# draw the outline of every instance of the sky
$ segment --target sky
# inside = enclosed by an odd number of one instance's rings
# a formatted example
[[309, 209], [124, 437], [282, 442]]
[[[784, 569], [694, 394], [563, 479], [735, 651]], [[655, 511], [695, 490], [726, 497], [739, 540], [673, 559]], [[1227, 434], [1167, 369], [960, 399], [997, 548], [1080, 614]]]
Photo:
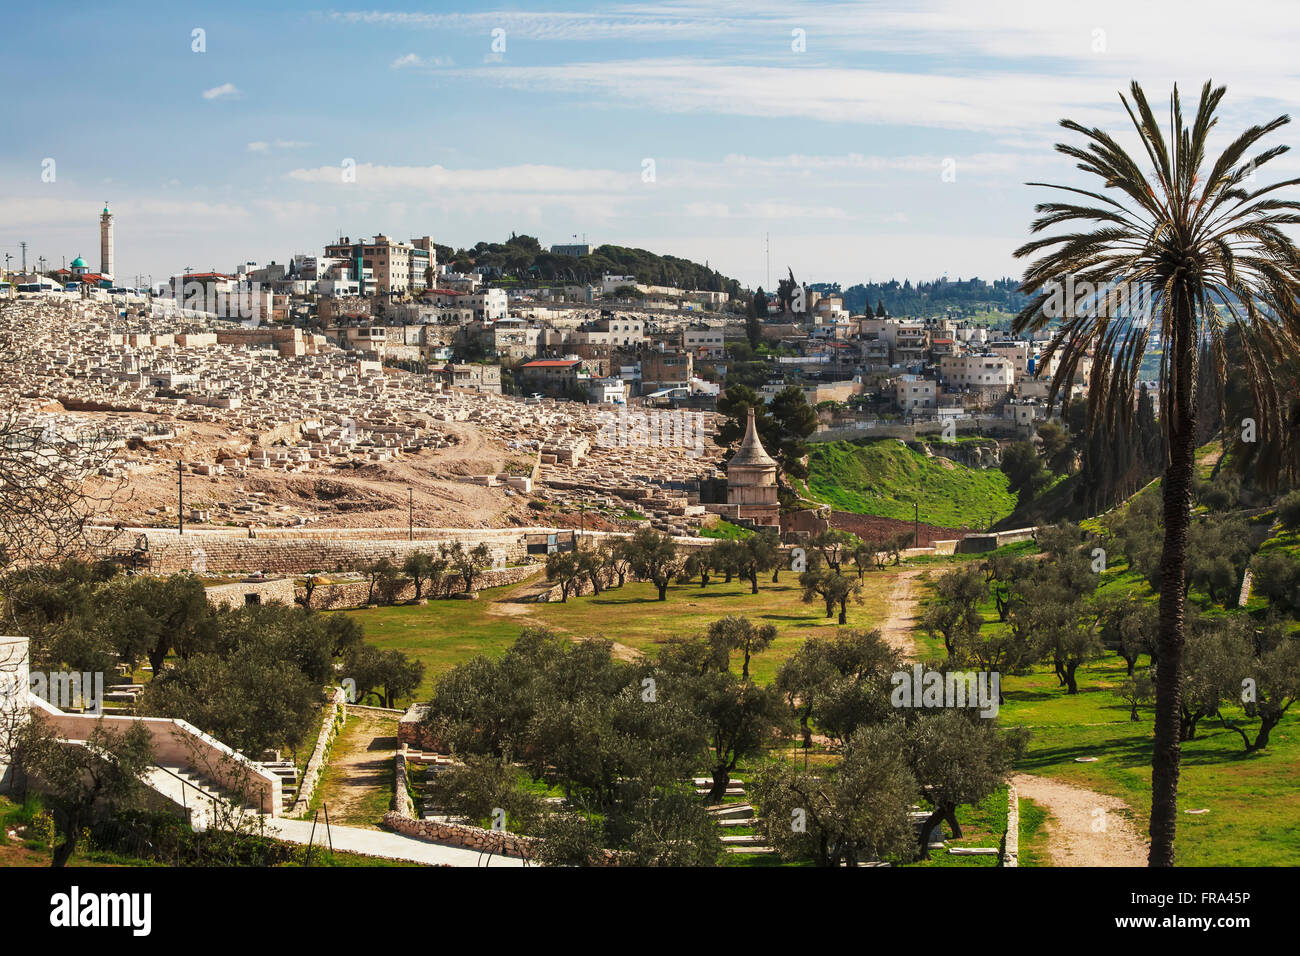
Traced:
[[[423, 237], [457, 247], [525, 232], [547, 245], [577, 241], [635, 246], [706, 262], [750, 287], [773, 284], [789, 267], [803, 283], [1018, 276], [1025, 266], [1012, 253], [1028, 238], [1035, 205], [1051, 193], [1026, 182], [1083, 183], [1081, 176], [1052, 144], [1081, 139], [1056, 125], [1063, 116], [1106, 129], [1137, 148], [1119, 94], [1136, 78], [1159, 107], [1177, 82], [1188, 110], [1206, 79], [1227, 85], [1221, 136], [1278, 116], [1300, 97], [1300, 64], [1292, 44], [1300, 9], [1283, 0], [1254, 0], [1229, 17], [1219, 3], [1098, 0], [1089, 4], [947, 0], [828, 2], [496, 3], [492, 0], [358, 6], [233, 1], [220, 4], [64, 3], [57, 18], [33, 4], [8, 11], [0, 75], [9, 119], [0, 147], [0, 253], [57, 266], [79, 255], [99, 266], [98, 216], [106, 201], [115, 215], [118, 280], [159, 282], [187, 267], [202, 271], [318, 253], [336, 236]], [[1266, 178], [1300, 175], [1300, 161], [1284, 155], [1259, 173]], [[1296, 143], [1300, 127], [1290, 126], [1269, 142]]]

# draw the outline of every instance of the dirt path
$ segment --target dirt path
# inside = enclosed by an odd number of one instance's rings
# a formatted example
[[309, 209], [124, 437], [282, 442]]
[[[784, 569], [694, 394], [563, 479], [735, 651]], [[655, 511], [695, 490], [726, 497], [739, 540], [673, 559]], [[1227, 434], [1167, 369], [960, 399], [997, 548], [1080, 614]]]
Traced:
[[328, 769], [320, 791], [322, 800], [328, 805], [331, 821], [346, 825], [377, 828], [379, 820], [389, 807], [394, 785], [394, 755], [397, 747], [396, 716], [362, 711], [353, 711], [332, 750]]
[[888, 599], [887, 617], [881, 627], [881, 632], [887, 644], [898, 649], [910, 658], [915, 657], [916, 647], [911, 633], [916, 625], [918, 602], [914, 580], [923, 572], [919, 570], [905, 570], [897, 575], [894, 582], [894, 588]]
[[1129, 809], [1123, 800], [1047, 778], [1018, 774], [1011, 781], [1021, 795], [1045, 807], [1049, 811], [1047, 852], [1052, 865], [1066, 867], [1141, 867], [1147, 864], [1148, 845], [1122, 811]]

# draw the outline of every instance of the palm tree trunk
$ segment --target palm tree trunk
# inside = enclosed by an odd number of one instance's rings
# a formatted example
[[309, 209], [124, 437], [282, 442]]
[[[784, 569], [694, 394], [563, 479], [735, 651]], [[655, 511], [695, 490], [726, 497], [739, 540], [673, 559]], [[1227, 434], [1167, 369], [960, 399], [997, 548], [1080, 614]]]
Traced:
[[1195, 360], [1194, 319], [1190, 304], [1179, 301], [1175, 290], [1173, 342], [1176, 367], [1169, 392], [1173, 402], [1169, 414], [1170, 458], [1162, 483], [1165, 531], [1159, 574], [1161, 582], [1157, 647], [1160, 662], [1156, 676], [1156, 696], [1152, 775], [1152, 805], [1149, 829], [1151, 841], [1148, 866], [1173, 867], [1180, 757], [1181, 676], [1184, 645], [1185, 572], [1192, 485], [1195, 468], [1196, 415], [1193, 364]]

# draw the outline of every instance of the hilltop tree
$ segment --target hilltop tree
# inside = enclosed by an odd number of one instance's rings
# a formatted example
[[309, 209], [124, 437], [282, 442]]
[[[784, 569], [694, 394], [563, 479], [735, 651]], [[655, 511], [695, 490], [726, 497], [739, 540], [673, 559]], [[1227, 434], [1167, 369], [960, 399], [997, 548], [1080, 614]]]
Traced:
[[807, 438], [819, 427], [816, 413], [798, 386], [789, 386], [779, 391], [768, 405], [752, 388], [740, 384], [729, 385], [718, 401], [718, 412], [727, 418], [719, 427], [716, 440], [719, 445], [727, 446], [741, 439], [746, 431], [748, 411], [752, 408], [755, 413], [755, 426], [764, 448], [777, 462], [781, 475], [796, 478], [807, 478], [807, 468], [804, 460], [808, 454]]
[[757, 350], [762, 343], [762, 323], [767, 314], [767, 297], [760, 285], [752, 297], [746, 320], [746, 336], [751, 348]]
[[797, 305], [796, 294], [800, 287], [793, 275], [792, 270], [788, 268], [788, 277], [779, 281], [776, 296], [784, 316], [789, 316], [794, 312]]

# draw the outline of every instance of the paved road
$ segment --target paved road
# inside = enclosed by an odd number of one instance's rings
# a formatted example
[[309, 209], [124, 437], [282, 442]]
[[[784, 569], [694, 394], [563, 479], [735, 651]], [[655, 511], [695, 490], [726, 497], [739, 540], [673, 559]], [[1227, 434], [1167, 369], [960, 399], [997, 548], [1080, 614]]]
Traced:
[[[517, 858], [494, 855], [489, 859], [486, 854], [464, 848], [438, 844], [391, 832], [333, 825], [330, 829], [334, 849], [426, 864], [465, 867], [489, 866], [494, 867], [522, 867], [524, 862]], [[306, 846], [310, 838], [313, 822], [278, 818], [266, 821], [266, 835]], [[315, 845], [328, 846], [322, 822], [316, 826]]]

